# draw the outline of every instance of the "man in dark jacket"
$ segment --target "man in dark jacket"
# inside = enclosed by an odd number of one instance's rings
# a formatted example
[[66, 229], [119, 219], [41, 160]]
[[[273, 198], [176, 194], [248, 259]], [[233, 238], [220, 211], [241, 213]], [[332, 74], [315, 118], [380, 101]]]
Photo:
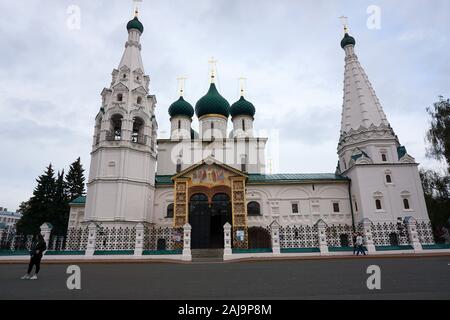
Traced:
[[[38, 279], [37, 274], [39, 273], [40, 269], [40, 263], [44, 252], [47, 248], [46, 242], [41, 234], [38, 234], [38, 236], [37, 240], [33, 245], [30, 252], [31, 256], [31, 257], [28, 269], [27, 274], [22, 277], [21, 279], [27, 279], [36, 280]], [[33, 266], [35, 266], [35, 273], [32, 277], [31, 275], [31, 271], [32, 273]]]

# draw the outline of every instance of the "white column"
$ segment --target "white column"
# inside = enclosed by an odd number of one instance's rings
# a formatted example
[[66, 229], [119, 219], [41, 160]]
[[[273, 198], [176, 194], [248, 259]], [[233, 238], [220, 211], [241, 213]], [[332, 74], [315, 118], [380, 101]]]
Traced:
[[326, 231], [327, 224], [321, 219], [317, 222], [318, 231], [318, 235], [320, 252], [321, 255], [328, 255], [329, 253], [327, 242]]
[[417, 222], [415, 218], [411, 217], [407, 217], [406, 220], [405, 218], [408, 232], [409, 240], [411, 245], [414, 249], [414, 252], [419, 252], [423, 251], [423, 248], [418, 236], [417, 227]]
[[142, 256], [143, 250], [144, 230], [144, 226], [142, 223], [138, 223], [136, 226], [136, 232], [135, 243], [134, 256]]
[[88, 227], [88, 238], [87, 245], [85, 253], [86, 256], [92, 256], [94, 255], [96, 243], [97, 227], [94, 223], [90, 223]]
[[43, 236], [46, 243], [47, 248], [49, 247], [50, 243], [49, 243], [51, 232], [53, 228], [53, 226], [49, 223], [46, 222], [40, 226], [41, 235]]
[[223, 259], [226, 260], [226, 257], [230, 257], [232, 255], [231, 240], [231, 225], [227, 222], [224, 226], [224, 248]]
[[190, 224], [188, 223], [187, 223], [183, 226], [184, 234], [183, 243], [182, 260], [185, 261], [190, 261], [192, 260], [191, 251], [191, 232], [192, 228]]
[[364, 218], [362, 222], [363, 226], [363, 231], [365, 243], [368, 253], [372, 253], [376, 251], [376, 250], [373, 239], [372, 230], [372, 222], [368, 218]]
[[280, 235], [279, 231], [280, 227], [279, 223], [274, 220], [270, 225], [271, 229], [272, 250], [272, 251], [274, 255], [278, 255], [281, 253], [280, 248]]

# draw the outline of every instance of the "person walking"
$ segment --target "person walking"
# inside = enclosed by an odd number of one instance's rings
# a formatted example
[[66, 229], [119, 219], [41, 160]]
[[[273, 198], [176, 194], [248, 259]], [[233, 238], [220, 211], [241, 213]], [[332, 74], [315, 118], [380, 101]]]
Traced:
[[[47, 248], [47, 246], [45, 240], [41, 234], [39, 233], [37, 237], [37, 240], [34, 242], [30, 252], [31, 256], [30, 261], [28, 268], [27, 274], [22, 277], [21, 279], [26, 280], [28, 279], [33, 280], [37, 280], [38, 278], [38, 274], [40, 270], [40, 264], [43, 254], [43, 253]], [[33, 266], [35, 266], [35, 273], [32, 277], [31, 275], [31, 271], [32, 273]]]
[[356, 238], [357, 251], [356, 255], [359, 255], [360, 251], [365, 257], [366, 254], [363, 245], [363, 238], [361, 234], [359, 233]]

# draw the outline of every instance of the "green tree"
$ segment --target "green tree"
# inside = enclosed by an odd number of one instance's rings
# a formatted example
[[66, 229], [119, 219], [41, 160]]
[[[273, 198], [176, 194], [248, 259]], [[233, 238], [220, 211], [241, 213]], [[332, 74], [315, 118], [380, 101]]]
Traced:
[[55, 194], [51, 212], [51, 216], [49, 221], [53, 224], [53, 233], [59, 235], [65, 235], [67, 228], [68, 221], [70, 208], [69, 207], [69, 198], [67, 192], [66, 183], [64, 180], [64, 169], [62, 172], [58, 172], [57, 177], [55, 183]]
[[49, 165], [44, 173], [36, 179], [37, 185], [33, 192], [33, 196], [26, 202], [22, 204], [19, 210], [23, 215], [16, 226], [19, 233], [28, 234], [38, 234], [40, 225], [45, 222], [51, 222], [50, 220], [52, 215], [54, 199], [55, 199], [55, 191], [56, 183], [54, 175], [54, 171], [51, 164]]
[[440, 234], [443, 227], [449, 228], [450, 210], [450, 177], [444, 174], [440, 174], [434, 171], [421, 169], [420, 172], [425, 199], [428, 211], [435, 235], [437, 241], [442, 241]]
[[447, 169], [450, 173], [450, 99], [445, 100], [441, 95], [438, 102], [434, 103], [432, 107], [427, 108], [427, 113], [431, 116], [430, 129], [428, 130], [426, 138], [429, 143], [427, 150], [427, 155], [440, 161], [445, 160], [447, 164]]
[[82, 166], [80, 158], [79, 157], [76, 161], [71, 164], [68, 172], [65, 178], [66, 180], [66, 187], [68, 196], [70, 201], [72, 201], [80, 196], [84, 195], [85, 191], [85, 183], [84, 170]]

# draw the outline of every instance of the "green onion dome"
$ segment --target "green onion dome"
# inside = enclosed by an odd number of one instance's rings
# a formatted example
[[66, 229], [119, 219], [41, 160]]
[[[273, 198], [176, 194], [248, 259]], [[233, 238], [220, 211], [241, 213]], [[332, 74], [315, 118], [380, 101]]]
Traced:
[[191, 104], [184, 100], [184, 99], [181, 95], [178, 100], [171, 104], [168, 110], [169, 114], [171, 117], [178, 116], [185, 116], [191, 118], [194, 114], [194, 109]]
[[348, 45], [353, 45], [353, 47], [356, 43], [355, 38], [354, 38], [347, 33], [345, 33], [344, 37], [341, 42], [341, 46], [343, 49]]
[[131, 29], [136, 29], [143, 33], [144, 29], [144, 27], [142, 23], [141, 23], [137, 17], [133, 17], [135, 18], [131, 20], [127, 23], [127, 30], [129, 31]]
[[229, 116], [230, 108], [228, 101], [219, 94], [214, 83], [211, 83], [210, 87], [206, 95], [201, 98], [196, 104], [195, 111], [196, 114], [199, 118], [205, 115], [212, 114], [218, 114], [227, 117]]
[[240, 115], [247, 115], [253, 117], [254, 117], [256, 111], [254, 105], [250, 102], [246, 100], [242, 95], [240, 99], [231, 106], [230, 111], [231, 117], [234, 117]]

